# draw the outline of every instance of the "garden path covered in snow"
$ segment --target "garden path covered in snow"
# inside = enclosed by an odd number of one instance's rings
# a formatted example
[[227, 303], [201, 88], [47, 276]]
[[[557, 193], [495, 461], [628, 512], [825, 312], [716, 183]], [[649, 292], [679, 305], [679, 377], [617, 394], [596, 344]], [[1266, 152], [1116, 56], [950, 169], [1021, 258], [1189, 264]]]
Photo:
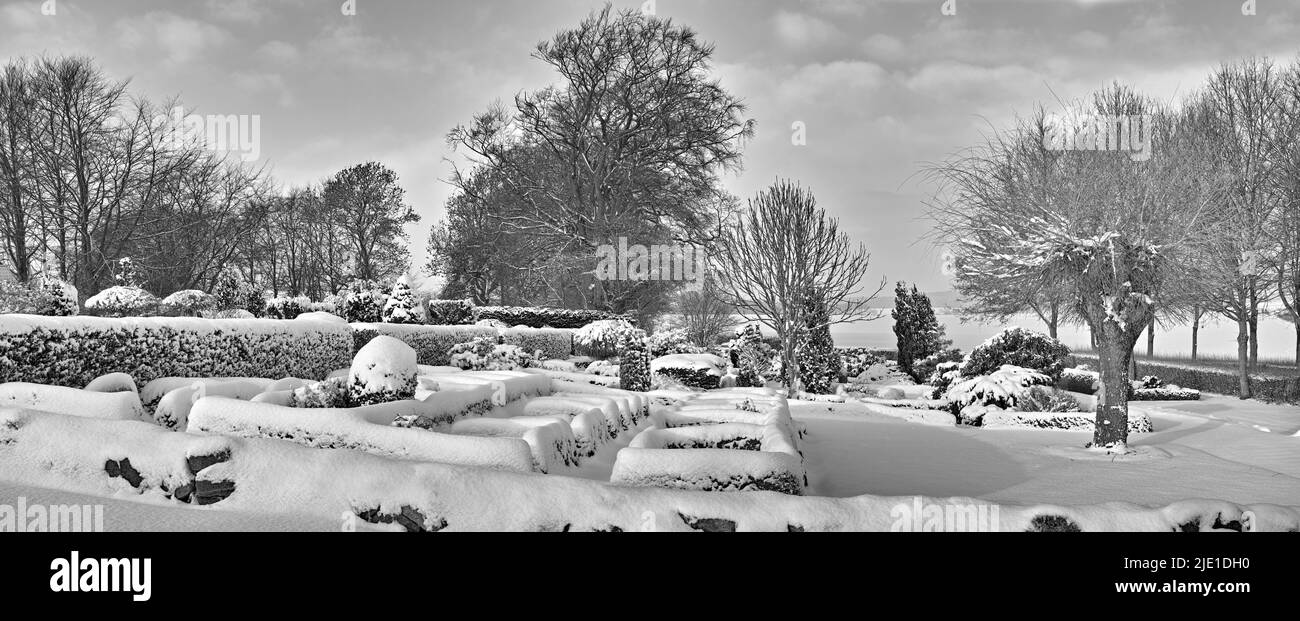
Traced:
[[1006, 430], [921, 424], [878, 413], [861, 403], [790, 402], [792, 417], [807, 426], [808, 434], [802, 443], [809, 479], [808, 494], [842, 497], [870, 494], [880, 495], [975, 496], [992, 501], [1023, 504], [1045, 503], [1090, 504], [1119, 501], [1153, 506], [1191, 498], [1211, 498], [1237, 502], [1300, 506], [1300, 439], [1281, 433], [1297, 425], [1294, 408], [1290, 408], [1290, 427], [1274, 422], [1272, 433], [1259, 430], [1260, 421], [1286, 418], [1286, 407], [1250, 402], [1240, 409], [1237, 401], [1219, 397], [1201, 402], [1155, 402], [1131, 405], [1149, 415], [1156, 431], [1130, 437], [1130, 446], [1158, 449], [1169, 456], [1113, 463], [1104, 459], [1071, 459], [1066, 448], [1081, 447], [1091, 439], [1091, 432], [1013, 429]]

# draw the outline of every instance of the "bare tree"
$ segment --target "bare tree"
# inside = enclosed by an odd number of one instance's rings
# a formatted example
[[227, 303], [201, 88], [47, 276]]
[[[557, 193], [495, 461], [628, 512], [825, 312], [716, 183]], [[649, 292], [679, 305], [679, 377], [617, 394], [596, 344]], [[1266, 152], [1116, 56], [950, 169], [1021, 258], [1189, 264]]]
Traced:
[[792, 182], [778, 181], [748, 201], [748, 209], [725, 230], [718, 245], [716, 275], [723, 298], [745, 319], [761, 322], [774, 330], [783, 343], [784, 381], [792, 390], [798, 387], [797, 341], [802, 330], [820, 327], [807, 325], [804, 300], [822, 300], [830, 311], [825, 325], [877, 319], [882, 313], [870, 308], [870, 301], [887, 286], [884, 278], [873, 291], [863, 287], [862, 283], [871, 258], [861, 244], [853, 244], [845, 233], [839, 230], [837, 220], [827, 216], [824, 209], [818, 208], [813, 193]]
[[[1145, 145], [1153, 155], [1146, 161], [1136, 161], [1129, 153], [1063, 150], [1056, 154], [1056, 181], [1047, 187], [1022, 182], [1035, 169], [1024, 162], [1017, 144], [1040, 134], [1029, 122], [990, 138], [988, 143], [929, 170], [942, 187], [931, 204], [939, 239], [956, 249], [955, 278], [958, 283], [979, 281], [1013, 292], [1065, 288], [1075, 312], [1090, 327], [1099, 351], [1102, 385], [1099, 396], [1093, 445], [1123, 451], [1127, 441], [1129, 370], [1134, 344], [1149, 322], [1160, 295], [1188, 272], [1204, 229], [1198, 219], [1220, 197], [1220, 187], [1204, 174], [1204, 165], [1180, 117], [1163, 111], [1127, 87], [1116, 85], [1096, 93], [1090, 105], [1078, 107], [1093, 126], [1119, 132], [1119, 119], [1126, 119], [1130, 130], [1150, 119]], [[1128, 134], [1123, 141], [1136, 150], [1142, 131]], [[1093, 147], [1109, 145], [1104, 135]]]

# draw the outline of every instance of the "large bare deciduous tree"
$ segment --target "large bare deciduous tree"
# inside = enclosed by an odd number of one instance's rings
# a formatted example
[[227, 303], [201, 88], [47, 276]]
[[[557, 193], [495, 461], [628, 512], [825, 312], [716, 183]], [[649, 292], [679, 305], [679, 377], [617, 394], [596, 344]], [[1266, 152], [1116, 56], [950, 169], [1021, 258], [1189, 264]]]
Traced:
[[807, 324], [807, 299], [823, 301], [830, 314], [824, 318], [825, 325], [877, 319], [882, 313], [870, 307], [870, 301], [887, 286], [884, 277], [873, 291], [863, 283], [871, 258], [863, 245], [853, 243], [838, 225], [838, 221], [819, 208], [811, 191], [789, 181], [778, 181], [748, 201], [748, 208], [724, 230], [716, 252], [715, 274], [723, 297], [747, 320], [758, 321], [771, 328], [781, 340], [785, 384], [795, 390], [798, 376], [797, 349], [798, 337], [803, 330], [821, 327]]

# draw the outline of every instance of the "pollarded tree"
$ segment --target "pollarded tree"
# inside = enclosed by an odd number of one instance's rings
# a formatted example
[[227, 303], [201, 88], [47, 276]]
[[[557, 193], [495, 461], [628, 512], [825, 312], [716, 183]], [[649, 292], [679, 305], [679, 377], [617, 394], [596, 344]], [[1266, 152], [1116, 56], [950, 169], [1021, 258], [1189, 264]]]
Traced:
[[[838, 227], [838, 221], [817, 206], [812, 192], [790, 181], [778, 181], [748, 202], [748, 209], [724, 229], [715, 256], [717, 264], [715, 268], [720, 294], [743, 318], [770, 326], [782, 343], [782, 360], [786, 362], [783, 380], [792, 390], [798, 387], [798, 337], [805, 330], [831, 325], [879, 318], [882, 314], [870, 308], [870, 301], [886, 286], [884, 279], [872, 290], [862, 284], [871, 259], [862, 243], [854, 244]], [[808, 322], [804, 295], [822, 301], [829, 310], [823, 321]]]
[[[1162, 291], [1168, 291], [1194, 269], [1198, 252], [1210, 232], [1201, 217], [1223, 197], [1223, 180], [1209, 172], [1194, 128], [1180, 115], [1163, 110], [1127, 87], [1116, 85], [1096, 93], [1091, 104], [1079, 108], [1099, 128], [1108, 128], [1113, 144], [1104, 133], [1098, 141], [1101, 150], [1062, 149], [1055, 154], [1055, 183], [1044, 189], [1026, 180], [1037, 169], [1023, 157], [1023, 141], [1043, 140], [1030, 122], [994, 136], [985, 145], [930, 169], [942, 186], [931, 206], [940, 240], [956, 249], [954, 276], [958, 283], [979, 280], [1014, 292], [1059, 287], [1068, 292], [1071, 306], [1092, 331], [1099, 350], [1101, 379], [1093, 446], [1118, 451], [1126, 450], [1128, 423], [1128, 381], [1133, 348], [1150, 319]], [[1109, 144], [1129, 151], [1105, 150]]]

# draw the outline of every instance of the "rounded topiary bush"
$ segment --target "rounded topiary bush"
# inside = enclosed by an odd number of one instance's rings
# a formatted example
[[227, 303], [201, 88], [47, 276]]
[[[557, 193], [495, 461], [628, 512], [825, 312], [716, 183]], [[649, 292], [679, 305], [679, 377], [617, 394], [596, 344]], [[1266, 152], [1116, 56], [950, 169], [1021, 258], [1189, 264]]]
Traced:
[[1044, 334], [1017, 327], [1012, 327], [987, 340], [970, 353], [961, 367], [960, 374], [964, 377], [974, 377], [991, 374], [1006, 365], [1029, 369], [1048, 376], [1054, 382], [1060, 378], [1070, 352], [1068, 348], [1055, 339]]

